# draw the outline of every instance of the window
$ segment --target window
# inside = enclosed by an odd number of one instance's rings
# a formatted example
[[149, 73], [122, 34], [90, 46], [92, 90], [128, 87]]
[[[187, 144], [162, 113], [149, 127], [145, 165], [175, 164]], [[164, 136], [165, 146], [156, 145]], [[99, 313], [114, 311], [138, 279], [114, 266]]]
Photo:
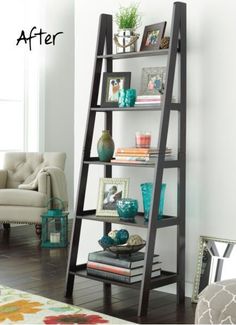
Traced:
[[23, 45], [16, 46], [16, 41], [23, 29], [27, 34], [34, 24], [37, 24], [39, 19], [39, 1], [34, 1], [31, 4], [29, 0], [20, 1], [16, 0], [0, 1], [0, 37], [1, 41], [0, 64], [0, 152], [9, 151], [39, 151], [39, 62], [39, 54], [37, 48], [33, 51], [29, 52], [28, 47]]

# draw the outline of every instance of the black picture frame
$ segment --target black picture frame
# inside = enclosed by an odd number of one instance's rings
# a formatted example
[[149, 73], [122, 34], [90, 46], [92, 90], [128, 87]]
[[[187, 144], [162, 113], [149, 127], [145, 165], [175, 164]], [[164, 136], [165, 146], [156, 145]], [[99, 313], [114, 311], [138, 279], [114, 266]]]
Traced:
[[[121, 89], [126, 89], [130, 88], [131, 74], [131, 72], [104, 72], [103, 75], [102, 91], [101, 98], [101, 107], [118, 107], [118, 91]], [[112, 91], [113, 88], [113, 93]]]
[[160, 42], [164, 35], [166, 26], [166, 21], [163, 22], [146, 26], [145, 27], [141, 44], [140, 51], [148, 51], [159, 50], [160, 48]]

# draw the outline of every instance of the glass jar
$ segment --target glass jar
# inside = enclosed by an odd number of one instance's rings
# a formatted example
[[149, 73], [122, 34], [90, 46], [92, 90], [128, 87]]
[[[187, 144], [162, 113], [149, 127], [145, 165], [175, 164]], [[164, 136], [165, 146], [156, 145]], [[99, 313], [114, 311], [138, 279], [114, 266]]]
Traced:
[[124, 198], [117, 201], [117, 211], [119, 216], [121, 220], [126, 221], [133, 221], [138, 211], [138, 201], [135, 199], [128, 198]]
[[[142, 194], [143, 202], [144, 215], [144, 219], [147, 221], [149, 220], [150, 210], [152, 200], [153, 184], [151, 183], [145, 183], [140, 185]], [[164, 200], [165, 194], [166, 184], [162, 184], [161, 187], [161, 191], [159, 205], [158, 215], [158, 219], [161, 219], [163, 215], [164, 204]]]

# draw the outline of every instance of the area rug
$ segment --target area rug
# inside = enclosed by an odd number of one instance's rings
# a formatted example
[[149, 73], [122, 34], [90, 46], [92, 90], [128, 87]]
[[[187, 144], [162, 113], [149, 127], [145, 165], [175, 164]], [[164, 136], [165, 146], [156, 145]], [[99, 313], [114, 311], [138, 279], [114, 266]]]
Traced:
[[64, 303], [60, 302], [22, 291], [0, 285], [0, 323], [3, 324], [132, 324], [132, 323], [116, 318], [107, 315]]

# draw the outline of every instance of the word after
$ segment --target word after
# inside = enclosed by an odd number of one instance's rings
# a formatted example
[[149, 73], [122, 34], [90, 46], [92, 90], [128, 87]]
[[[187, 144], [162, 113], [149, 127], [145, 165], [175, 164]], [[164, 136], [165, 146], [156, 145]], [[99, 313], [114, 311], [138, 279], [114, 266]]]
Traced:
[[63, 34], [63, 32], [57, 32], [56, 34], [52, 35], [46, 32], [43, 32], [41, 27], [39, 30], [39, 32], [37, 32], [37, 28], [35, 25], [31, 30], [29, 34], [29, 37], [26, 37], [25, 32], [26, 31], [22, 30], [20, 36], [17, 40], [16, 46], [18, 46], [21, 41], [22, 41], [26, 44], [28, 43], [30, 52], [32, 49], [32, 39], [38, 39], [40, 45], [44, 44], [43, 43], [47, 45], [51, 45], [49, 44], [55, 45], [56, 41], [56, 37], [57, 38], [59, 34]]

